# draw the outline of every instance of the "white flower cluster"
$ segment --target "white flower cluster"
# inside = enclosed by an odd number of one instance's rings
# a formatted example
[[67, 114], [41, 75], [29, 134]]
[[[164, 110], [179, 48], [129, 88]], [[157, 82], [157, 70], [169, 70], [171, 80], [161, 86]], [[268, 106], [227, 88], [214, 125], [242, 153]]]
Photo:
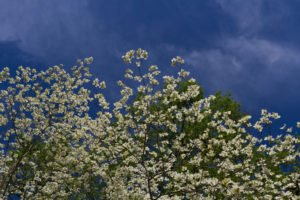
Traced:
[[[280, 115], [262, 110], [262, 118], [252, 126], [249, 114], [235, 119], [232, 110], [219, 110], [215, 108], [217, 99], [215, 95], [201, 97], [201, 88], [193, 78], [187, 79], [189, 73], [180, 69], [177, 77], [163, 76], [164, 86], [162, 90], [153, 88], [160, 84], [157, 77], [160, 73], [156, 65], [150, 66], [147, 73], [141, 75], [141, 63], [137, 63], [139, 75], [135, 75], [133, 70], [127, 68], [125, 77], [143, 83], [132, 89], [121, 80], [117, 82], [121, 89], [121, 99], [113, 104], [114, 108], [110, 112], [109, 105], [102, 93], [94, 94], [84, 86], [90, 82], [89, 69], [84, 64], [90, 64], [93, 59], [88, 57], [84, 62], [78, 60], [79, 66], [73, 66], [71, 75], [60, 66], [55, 66], [45, 71], [38, 72], [33, 69], [20, 67], [15, 76], [11, 78], [7, 67], [0, 74], [1, 88], [7, 87], [0, 92], [0, 199], [8, 199], [12, 195], [18, 195], [22, 199], [144, 199], [152, 200], [203, 199], [299, 199], [300, 176], [299, 171], [299, 136], [291, 135], [292, 129], [287, 129], [284, 137], [265, 136], [264, 141], [269, 141], [268, 145], [250, 134], [250, 127], [262, 131], [264, 124], [272, 124], [271, 118], [278, 119]], [[126, 63], [131, 63], [135, 59], [147, 59], [148, 53], [143, 49], [129, 51], [122, 57]], [[105, 88], [105, 83], [96, 79], [92, 82], [95, 88]], [[172, 59], [172, 65], [185, 63], [181, 58]], [[294, 169], [286, 172], [281, 168], [284, 166]], [[97, 111], [97, 116], [90, 114], [90, 110]], [[300, 127], [299, 121], [296, 127]]]
[[181, 65], [184, 64], [184, 60], [179, 56], [175, 57], [177, 58], [172, 58], [171, 61], [171, 66], [174, 66], [172, 67], [176, 66], [176, 62], [177, 63]]
[[[122, 60], [123, 59], [126, 64], [127, 62], [127, 64], [132, 62], [132, 60], [136, 54], [136, 59], [142, 59], [146, 60], [148, 58], [148, 54], [147, 51], [143, 50], [139, 48], [137, 51], [133, 50], [128, 51], [126, 54], [127, 55], [122, 56]], [[136, 63], [137, 67], [140, 67], [140, 61], [137, 61]]]

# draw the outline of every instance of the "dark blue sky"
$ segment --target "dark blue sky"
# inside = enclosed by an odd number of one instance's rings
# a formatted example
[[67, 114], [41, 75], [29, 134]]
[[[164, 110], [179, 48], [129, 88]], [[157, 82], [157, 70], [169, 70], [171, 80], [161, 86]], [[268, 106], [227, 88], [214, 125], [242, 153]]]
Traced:
[[106, 93], [113, 98], [118, 94], [117, 87], [113, 86], [117, 80], [121, 79], [126, 68], [121, 57], [127, 50], [141, 48], [148, 50], [150, 63], [158, 65], [163, 72], [170, 72], [170, 59], [178, 55], [182, 56], [186, 62], [186, 68], [203, 86], [206, 94], [212, 94], [219, 90], [230, 91], [235, 99], [239, 101], [246, 110], [254, 114], [260, 113], [261, 107], [282, 114], [283, 121], [287, 121], [289, 126], [295, 126], [296, 120], [300, 121], [300, 27], [300, 1], [296, 0], [283, 1], [279, 0], [165, 0], [58, 0], [45, 1], [37, 0], [1, 0], [0, 5], [0, 68], [7, 66], [13, 68], [21, 65], [44, 69], [49, 66], [62, 63], [69, 69], [76, 64], [76, 59], [93, 56], [95, 61], [91, 67], [92, 73], [97, 77], [108, 82], [108, 88], [114, 88]]

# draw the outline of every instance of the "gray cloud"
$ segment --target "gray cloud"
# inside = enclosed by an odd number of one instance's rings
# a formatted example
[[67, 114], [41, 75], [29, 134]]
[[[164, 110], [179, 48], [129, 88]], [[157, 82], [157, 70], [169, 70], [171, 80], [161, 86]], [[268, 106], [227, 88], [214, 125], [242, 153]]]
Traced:
[[216, 0], [217, 3], [219, 3], [223, 10], [229, 14], [233, 17], [234, 17], [241, 32], [242, 30], [244, 35], [245, 34], [252, 34], [250, 33], [255, 32], [262, 26], [263, 22], [263, 18], [261, 16], [261, 6], [263, 1], [259, 0], [240, 1], [238, 0]]
[[184, 52], [186, 62], [192, 66], [191, 70], [203, 84], [207, 88], [212, 92], [219, 90], [232, 92], [233, 96], [249, 109], [253, 111], [266, 106], [283, 111], [284, 107], [292, 112], [293, 102], [300, 101], [300, 97], [297, 91], [300, 85], [299, 81], [300, 67], [300, 51], [297, 47], [289, 45], [285, 43], [270, 39], [267, 35], [262, 34], [266, 28], [272, 26], [272, 30], [276, 30], [275, 25], [282, 23], [281, 19], [286, 19], [289, 8], [279, 1], [264, 1], [258, 0], [244, 1], [232, 0], [234, 1], [222, 0], [216, 0], [223, 11], [233, 18], [236, 24], [237, 32], [232, 35], [227, 33], [224, 29], [221, 37], [214, 41], [215, 45], [205, 49], [188, 51]]
[[265, 0], [249, 0], [245, 1], [235, 0], [215, 0], [220, 5], [224, 12], [230, 15], [235, 21], [239, 31], [239, 34], [245, 36], [257, 36], [258, 33], [264, 30], [266, 26], [270, 26], [277, 25], [279, 21], [289, 13], [289, 8], [283, 1], [277, 0], [271, 0], [273, 1]]
[[[185, 55], [186, 62], [193, 66], [193, 70], [199, 73], [199, 79], [203, 81], [207, 86], [214, 90], [232, 91], [236, 98], [240, 99], [244, 104], [253, 108], [259, 105], [263, 106], [262, 99], [266, 102], [271, 101], [275, 107], [280, 107], [279, 103], [285, 102], [289, 101], [288, 96], [292, 96], [299, 99], [299, 95], [296, 91], [299, 86], [298, 76], [300, 73], [300, 51], [292, 48], [276, 44], [267, 40], [251, 39], [242, 38], [229, 38], [222, 42], [222, 46], [217, 49], [190, 52]], [[284, 100], [281, 98], [287, 98]], [[273, 99], [277, 99], [275, 102]]]
[[1, 27], [0, 32], [0, 41], [18, 41], [19, 47], [21, 50], [42, 58], [50, 60], [49, 58], [54, 62], [61, 62], [68, 58], [76, 59], [76, 56], [91, 56], [89, 55], [95, 48], [100, 51], [100, 47], [105, 45], [106, 38], [102, 38], [101, 35], [103, 28], [91, 15], [88, 9], [88, 0], [77, 1], [67, 0], [63, 1], [53, 0], [49, 1], [29, 0], [20, 1], [14, 0], [2, 2], [0, 4], [0, 23]]

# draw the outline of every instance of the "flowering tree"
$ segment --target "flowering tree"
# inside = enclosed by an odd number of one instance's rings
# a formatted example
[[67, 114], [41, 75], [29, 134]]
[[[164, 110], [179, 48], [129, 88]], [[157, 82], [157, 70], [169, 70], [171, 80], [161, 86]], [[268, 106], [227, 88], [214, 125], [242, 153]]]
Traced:
[[[87, 182], [97, 182], [96, 178], [101, 171], [98, 164], [107, 159], [96, 153], [92, 154], [93, 145], [97, 145], [97, 152], [102, 151], [101, 140], [105, 133], [101, 128], [106, 126], [109, 121], [110, 114], [99, 112], [98, 119], [91, 119], [88, 113], [90, 104], [99, 99], [102, 109], [108, 109], [107, 104], [101, 94], [95, 94], [94, 99], [90, 97], [90, 91], [84, 88], [83, 84], [87, 83], [89, 75], [88, 68], [84, 67], [83, 62], [79, 61], [80, 66], [72, 69], [72, 75], [68, 74], [60, 65], [38, 73], [33, 69], [19, 67], [14, 78], [10, 77], [9, 69], [5, 68], [1, 73], [1, 84], [7, 86], [6, 90], [1, 90], [0, 117], [1, 134], [0, 177], [0, 192], [3, 198], [13, 194], [19, 194], [22, 199], [64, 199], [68, 197], [81, 197], [92, 191], [93, 187], [86, 185]], [[84, 61], [88, 64], [91, 62], [91, 58]], [[104, 83], [97, 84], [98, 87], [103, 87]]]
[[[72, 74], [67, 73], [62, 66], [55, 66], [45, 71], [37, 72], [33, 69], [20, 67], [15, 76], [11, 77], [7, 67], [0, 74], [1, 84], [7, 88], [0, 93], [0, 127], [1, 133], [0, 176], [0, 194], [3, 199], [13, 195], [18, 195], [22, 199], [185, 199], [297, 199], [299, 195], [299, 136], [286, 133], [275, 138], [271, 136], [259, 140], [249, 133], [255, 130], [262, 131], [265, 124], [271, 124], [271, 120], [281, 117], [276, 113], [272, 113], [262, 110], [262, 118], [252, 126], [249, 115], [240, 112], [239, 105], [230, 98], [219, 93], [205, 97], [199, 84], [192, 78], [188, 78], [189, 73], [181, 68], [184, 62], [180, 57], [172, 59], [171, 66], [179, 68], [178, 77], [163, 76], [163, 89], [154, 89], [160, 85], [157, 77], [160, 73], [157, 66], [151, 65], [143, 75], [142, 63], [148, 56], [146, 50], [128, 51], [123, 58], [127, 64], [134, 64], [136, 69], [127, 69], [125, 77], [136, 81], [140, 84], [135, 90], [129, 87], [122, 81], [118, 81], [118, 85], [122, 87], [121, 92], [122, 98], [115, 103], [112, 111], [100, 90], [105, 87], [105, 82], [94, 79], [92, 92], [83, 86], [90, 81], [91, 74], [85, 64], [92, 63], [92, 58], [78, 60], [80, 66], [72, 67]], [[91, 117], [90, 112], [91, 108], [98, 113], [96, 117]], [[294, 169], [286, 172], [282, 169], [285, 165]]]

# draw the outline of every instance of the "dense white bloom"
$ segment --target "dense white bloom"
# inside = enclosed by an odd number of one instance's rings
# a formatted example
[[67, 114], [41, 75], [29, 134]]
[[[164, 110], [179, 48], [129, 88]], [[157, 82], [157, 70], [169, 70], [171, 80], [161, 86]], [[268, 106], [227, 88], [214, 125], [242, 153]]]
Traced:
[[[85, 64], [91, 64], [93, 57], [78, 60], [79, 66], [73, 66], [71, 75], [66, 72], [61, 64], [40, 72], [26, 68], [20, 67], [15, 77], [10, 77], [9, 68], [4, 68], [0, 73], [0, 81], [5, 89], [0, 90], [0, 129], [1, 133], [0, 154], [0, 198], [6, 199], [9, 193], [21, 195], [21, 199], [99, 199], [101, 194], [105, 199], [157, 199], [161, 200], [174, 199], [247, 199], [297, 199], [296, 191], [291, 189], [297, 187], [299, 176], [296, 172], [278, 173], [282, 164], [300, 168], [295, 161], [299, 161], [299, 138], [289, 134], [275, 138], [265, 135], [263, 141], [249, 134], [250, 127], [262, 132], [264, 125], [272, 123], [271, 119], [279, 119], [279, 115], [263, 109], [261, 118], [252, 126], [249, 115], [238, 118], [233, 118], [234, 111], [214, 110], [216, 95], [199, 98], [201, 88], [193, 78], [188, 79], [189, 72], [180, 69], [177, 77], [163, 75], [164, 89], [156, 89], [153, 85], [159, 85], [159, 71], [157, 65], [151, 65], [146, 74], [141, 74], [142, 60], [148, 59], [148, 53], [143, 49], [129, 51], [122, 57], [126, 63], [136, 63], [139, 68], [126, 70], [126, 77], [138, 83], [135, 89], [130, 87], [121, 80], [117, 82], [121, 89], [121, 98], [113, 103], [114, 107], [110, 111], [109, 104], [102, 93], [97, 93], [93, 89], [106, 87], [105, 82], [96, 78], [92, 82], [94, 87], [90, 90], [88, 83], [91, 76]], [[171, 60], [172, 66], [185, 64], [179, 56]], [[286, 132], [293, 132], [290, 127]], [[181, 88], [184, 82], [186, 88]], [[300, 128], [300, 121], [296, 124]], [[134, 71], [138, 71], [138, 76]]]

